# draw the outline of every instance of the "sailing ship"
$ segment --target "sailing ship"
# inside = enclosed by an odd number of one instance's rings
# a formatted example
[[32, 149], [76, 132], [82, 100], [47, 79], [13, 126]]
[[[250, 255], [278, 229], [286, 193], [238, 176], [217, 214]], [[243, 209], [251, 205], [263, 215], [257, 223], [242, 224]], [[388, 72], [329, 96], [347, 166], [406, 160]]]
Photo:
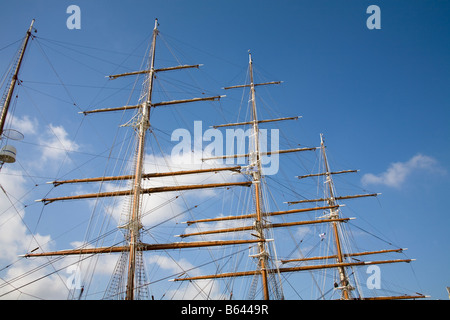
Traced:
[[[143, 76], [142, 90], [137, 104], [87, 110], [79, 112], [85, 117], [121, 111], [131, 119], [123, 126], [135, 135], [135, 151], [130, 151], [121, 169], [129, 173], [83, 178], [59, 179], [49, 182], [52, 192], [62, 186], [87, 184], [96, 186], [97, 192], [57, 196], [50, 196], [37, 200], [45, 209], [61, 202], [60, 212], [65, 204], [89, 200], [95, 213], [89, 219], [89, 228], [94, 229], [101, 223], [97, 236], [90, 230], [81, 245], [72, 249], [48, 251], [39, 246], [22, 255], [20, 259], [42, 261], [42, 266], [53, 265], [53, 270], [44, 276], [37, 276], [23, 285], [14, 285], [20, 277], [8, 279], [5, 297], [28, 285], [74, 266], [80, 271], [67, 288], [70, 299], [123, 299], [128, 300], [151, 299], [302, 299], [311, 294], [307, 299], [413, 299], [427, 297], [420, 293], [370, 297], [366, 294], [367, 288], [358, 278], [357, 267], [412, 262], [409, 258], [377, 260], [366, 260], [367, 256], [379, 254], [402, 254], [405, 248], [394, 248], [360, 251], [361, 246], [352, 246], [348, 230], [353, 218], [344, 215], [342, 203], [348, 200], [367, 197], [377, 197], [377, 192], [342, 196], [336, 192], [334, 177], [354, 173], [358, 170], [332, 171], [328, 160], [324, 136], [320, 134], [320, 145], [268, 150], [268, 141], [277, 141], [278, 135], [269, 137], [263, 134], [262, 126], [298, 121], [298, 115], [263, 119], [257, 105], [256, 88], [280, 85], [281, 81], [255, 82], [252, 53], [248, 55], [248, 82], [223, 88], [229, 92], [243, 90], [249, 94], [248, 110], [244, 121], [213, 125], [214, 130], [242, 129], [246, 149], [233, 147], [231, 151], [242, 151], [238, 153], [205, 152], [201, 150], [199, 162], [189, 168], [177, 169], [177, 165], [165, 158], [152, 157], [148, 150], [148, 140], [155, 137], [154, 115], [160, 108], [175, 107], [181, 104], [215, 103], [226, 96], [220, 94], [164, 101], [157, 101], [155, 97], [155, 82], [157, 78], [175, 70], [197, 69], [202, 66], [181, 64], [170, 67], [159, 67], [156, 58], [157, 39], [160, 33], [156, 18], [147, 60], [149, 64], [144, 70], [111, 75], [110, 80]], [[301, 155], [310, 153], [320, 161], [319, 170], [295, 177], [292, 173], [278, 187], [283, 197], [275, 197], [270, 185], [276, 178], [267, 172], [267, 159], [272, 156], [283, 159], [295, 154], [294, 161], [302, 161]], [[4, 102], [2, 111], [1, 134], [26, 47], [33, 30], [33, 21], [24, 40]], [[93, 272], [95, 266], [102, 265], [101, 257], [105, 257], [112, 274], [107, 282], [102, 282], [103, 290], [92, 284], [101, 274]], [[320, 187], [309, 193], [294, 191], [299, 183], [314, 178]], [[116, 227], [108, 229], [118, 206], [124, 208]], [[158, 238], [156, 228], [161, 228], [170, 235]], [[158, 219], [148, 220], [158, 211]], [[104, 220], [97, 221], [100, 210]], [[14, 162], [5, 156], [3, 162]], [[193, 198], [201, 204], [190, 204]], [[13, 149], [3, 148], [5, 154]], [[190, 180], [202, 183], [183, 183]], [[316, 197], [309, 194], [324, 193]], [[33, 269], [27, 273], [33, 277]], [[168, 237], [178, 241], [167, 241]], [[116, 202], [102, 202], [111, 199]], [[154, 225], [145, 225], [149, 221]]]

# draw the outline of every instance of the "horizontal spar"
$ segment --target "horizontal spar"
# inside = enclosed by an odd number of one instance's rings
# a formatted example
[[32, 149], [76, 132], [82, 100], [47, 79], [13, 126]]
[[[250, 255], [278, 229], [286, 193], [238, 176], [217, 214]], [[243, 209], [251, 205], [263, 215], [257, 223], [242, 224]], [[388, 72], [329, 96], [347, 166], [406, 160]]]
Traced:
[[[210, 241], [188, 242], [180, 242], [164, 244], [149, 244], [141, 243], [138, 248], [139, 251], [149, 251], [162, 250], [177, 249], [194, 248], [216, 246], [235, 245], [256, 243], [264, 241], [262, 240], [230, 240], [226, 241]], [[113, 247], [92, 248], [78, 249], [54, 251], [55, 252], [33, 253], [29, 253], [22, 256], [27, 258], [30, 257], [55, 256], [70, 255], [93, 254], [97, 254], [121, 252], [125, 252], [129, 251], [129, 246], [111, 246]]]
[[[344, 254], [344, 257], [351, 257], [367, 255], [386, 253], [390, 253], [394, 252], [401, 253], [406, 250], [408, 249], [405, 248], [401, 248], [397, 249], [390, 249], [386, 250], [370, 251], [354, 253]], [[294, 262], [301, 262], [317, 260], [337, 259], [339, 257], [336, 255], [332, 255], [328, 256], [323, 256], [315, 257], [303, 258], [284, 260], [282, 258], [281, 262], [282, 264]]]
[[[325, 223], [330, 222], [344, 222], [355, 218], [341, 218], [339, 219], [326, 219], [306, 221], [301, 221], [284, 223], [280, 223], [263, 225], [262, 227], [266, 229], [271, 228], [288, 227], [293, 226], [297, 226], [313, 224]], [[192, 236], [205, 235], [221, 233], [239, 232], [244, 231], [254, 230], [256, 226], [252, 225], [253, 226], [247, 226], [231, 228], [225, 229], [211, 230], [193, 233], [177, 235], [177, 236], [182, 238]]]
[[[289, 117], [273, 119], [261, 120], [256, 121], [257, 124], [264, 123], [273, 122], [287, 120], [297, 120], [302, 117], [300, 116], [297, 116], [293, 117]], [[253, 124], [256, 122], [254, 121], [246, 121], [248, 122], [232, 123], [220, 125], [212, 126], [213, 128], [226, 127], [231, 126], [246, 125]]]
[[[221, 95], [219, 96], [215, 96], [199, 98], [176, 100], [161, 102], [155, 103], [150, 104], [150, 107], [166, 106], [169, 105], [180, 104], [192, 102], [207, 101], [212, 101], [221, 100], [219, 99], [225, 97], [225, 95]], [[84, 111], [78, 112], [85, 115], [93, 113], [106, 112], [113, 111], [128, 110], [141, 108], [146, 104], [141, 104], [139, 105], [135, 105], [119, 107], [108, 108], [89, 110], [91, 111]]]
[[[189, 221], [184, 222], [189, 225], [191, 225], [197, 223], [213, 222], [220, 221], [236, 220], [245, 219], [255, 218], [257, 214], [246, 214], [248, 215], [230, 216], [214, 218]], [[273, 216], [286, 214], [297, 213], [307, 212], [321, 210], [331, 209], [335, 209], [339, 207], [339, 205], [335, 205], [333, 206], [327, 206], [310, 208], [298, 209], [283, 211], [282, 211], [263, 213], [263, 215], [268, 216]]]
[[[142, 174], [142, 178], [145, 179], [170, 176], [185, 175], [203, 173], [213, 172], [228, 171], [239, 171], [241, 168], [241, 166], [234, 166], [232, 167], [227, 167], [215, 168], [192, 170], [174, 171], [170, 172], [150, 173], [146, 173]], [[77, 183], [98, 182], [111, 181], [130, 180], [135, 178], [135, 175], [123, 175], [121, 176], [100, 177], [92, 178], [78, 179], [64, 180], [48, 182], [48, 184], [53, 184], [54, 186], [58, 186], [62, 184]]]
[[[342, 200], [358, 198], [365, 197], [373, 196], [377, 196], [381, 194], [382, 193], [374, 193], [370, 194], [353, 195], [345, 196], [341, 196], [333, 198], [336, 200]], [[322, 198], [318, 199], [308, 199], [296, 201], [286, 202], [290, 205], [295, 204], [306, 203], [315, 202], [319, 202], [328, 200], [330, 199], [325, 198]]]
[[408, 295], [392, 296], [388, 296], [370, 297], [366, 297], [355, 299], [356, 300], [394, 300], [411, 299], [415, 299], [430, 298], [430, 296], [421, 294], [417, 294], [419, 295]]
[[[311, 148], [299, 148], [284, 150], [279, 150], [267, 152], [260, 152], [260, 155], [263, 156], [275, 154], [282, 154], [294, 152], [309, 151], [315, 150], [321, 148], [319, 147], [313, 147]], [[209, 160], [222, 159], [231, 158], [248, 157], [251, 155], [249, 154], [241, 154], [237, 155], [230, 155], [218, 156], [207, 158], [202, 158], [203, 161]]]
[[[274, 81], [270, 82], [262, 83], [253, 84], [254, 87], [258, 86], [267, 85], [276, 84], [280, 84], [284, 82], [282, 81]], [[246, 84], [244, 85], [239, 85], [227, 87], [222, 88], [226, 90], [238, 88], [251, 87], [252, 85], [252, 84]]]
[[[379, 264], [394, 263], [405, 262], [409, 263], [415, 259], [401, 259], [397, 260], [390, 260], [376, 261], [360, 262], [344, 263], [340, 263], [320, 265], [315, 265], [298, 267], [274, 269], [266, 270], [270, 273], [274, 273], [281, 272], [279, 273], [305, 271], [332, 268], [344, 267], [357, 266]], [[209, 275], [202, 276], [181, 278], [174, 279], [171, 281], [184, 281], [201, 280], [210, 279], [225, 278], [243, 276], [249, 276], [257, 274], [261, 274], [259, 270], [253, 270], [251, 271], [237, 272]]]
[[329, 174], [333, 175], [345, 173], [354, 173], [360, 171], [358, 170], [343, 170], [345, 171], [329, 172], [319, 173], [315, 174], [311, 174], [300, 176], [295, 176], [299, 179], [301, 179], [309, 177], [324, 176]]
[[[198, 68], [203, 65], [200, 64], [196, 64], [198, 65], [184, 65], [172, 67], [158, 69], [154, 69], [154, 72], [170, 71], [173, 70], [191, 68]], [[135, 75], [142, 74], [146, 74], [151, 72], [151, 70], [141, 70], [143, 71], [138, 71], [126, 73], [106, 76], [111, 80], [112, 80], [116, 79], [120, 77]]]
[[[225, 183], [193, 185], [162, 187], [146, 188], [141, 190], [141, 194], [147, 194], [165, 192], [181, 191], [190, 190], [209, 188], [237, 186], [251, 186], [252, 182], [247, 181], [245, 182]], [[99, 198], [104, 197], [127, 196], [132, 194], [133, 190], [123, 190], [119, 191], [87, 194], [81, 195], [61, 197], [40, 199], [34, 201], [38, 202], [42, 202], [46, 204], [56, 201], [72, 200], [87, 199]]]

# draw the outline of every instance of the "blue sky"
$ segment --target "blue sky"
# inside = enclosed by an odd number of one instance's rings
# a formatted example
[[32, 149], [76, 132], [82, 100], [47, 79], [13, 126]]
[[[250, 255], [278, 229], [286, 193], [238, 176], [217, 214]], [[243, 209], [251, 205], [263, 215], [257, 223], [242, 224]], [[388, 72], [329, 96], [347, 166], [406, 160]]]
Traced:
[[[105, 75], [138, 69], [153, 29], [154, 19], [158, 17], [162, 37], [174, 47], [186, 63], [203, 63], [200, 83], [210, 93], [224, 94], [220, 88], [244, 82], [248, 59], [247, 50], [252, 52], [259, 79], [284, 81], [283, 85], [258, 92], [271, 94], [267, 102], [277, 101], [274, 114], [284, 116], [301, 115], [299, 137], [303, 145], [319, 145], [319, 132], [324, 134], [334, 169], [361, 169], [360, 175], [351, 181], [366, 190], [381, 192], [382, 196], [370, 204], [365, 219], [395, 242], [408, 249], [408, 256], [417, 259], [411, 267], [419, 285], [417, 290], [438, 299], [447, 299], [446, 286], [450, 286], [448, 271], [450, 244], [445, 200], [450, 189], [448, 181], [450, 154], [448, 147], [450, 135], [450, 44], [448, 40], [450, 5], [448, 1], [221, 1], [25, 1], [21, 0], [3, 4], [0, 16], [0, 47], [4, 48], [23, 36], [32, 18], [36, 19], [35, 27], [40, 45], [33, 42], [22, 73], [25, 89], [21, 94], [25, 101], [18, 104], [16, 116], [33, 122], [44, 133], [47, 123], [69, 140], [76, 135], [71, 148], [87, 153], [77, 161], [89, 160], [89, 154], [105, 150], [110, 142], [107, 137], [117, 129], [93, 118], [82, 122], [78, 111], [95, 107], [119, 106], [127, 100], [129, 91], [123, 90], [117, 95], [111, 97], [112, 89], [99, 89], [106, 85], [115, 88], [130, 87], [130, 81], [107, 83]], [[189, 111], [185, 124], [173, 114], [177, 122], [156, 122], [159, 128], [192, 124], [194, 120], [217, 121], [208, 108]], [[67, 6], [77, 4], [81, 10], [81, 30], [69, 30], [66, 26]], [[37, 132], [30, 129], [27, 137], [17, 145], [19, 153], [29, 146], [32, 151], [25, 151], [24, 166], [33, 157], [27, 152], [37, 152]], [[381, 8], [381, 30], [370, 30], [366, 27], [367, 7], [374, 4]], [[236, 120], [234, 109], [240, 100], [240, 94], [227, 93], [230, 102], [223, 102], [220, 110], [228, 120]], [[17, 44], [0, 51], [0, 69], [5, 71]], [[88, 121], [104, 140], [100, 145], [94, 145], [89, 134], [82, 132]], [[160, 63], [173, 66], [173, 59], [168, 51], [168, 58]], [[40, 82], [59, 83], [61, 79], [67, 87], [46, 85]], [[91, 169], [87, 167], [75, 172], [90, 174]], [[34, 176], [44, 175], [36, 165]], [[36, 176], [26, 183], [41, 182]], [[94, 158], [97, 168], [101, 168], [100, 161]], [[113, 118], [117, 125], [124, 120]], [[39, 187], [31, 191], [44, 192]]]

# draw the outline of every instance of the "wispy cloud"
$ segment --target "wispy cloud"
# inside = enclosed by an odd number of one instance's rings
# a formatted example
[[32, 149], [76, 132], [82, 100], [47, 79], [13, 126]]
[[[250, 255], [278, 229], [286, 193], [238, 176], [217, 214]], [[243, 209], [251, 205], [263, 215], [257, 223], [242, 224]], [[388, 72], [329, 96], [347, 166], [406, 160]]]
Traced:
[[32, 135], [36, 134], [38, 126], [38, 121], [35, 119], [30, 119], [30, 117], [26, 115], [21, 118], [13, 116], [12, 122], [13, 124], [13, 128], [18, 131], [25, 135], [28, 134]]
[[44, 160], [53, 159], [53, 160], [60, 159], [68, 152], [73, 151], [79, 150], [80, 146], [76, 143], [68, 138], [68, 134], [64, 127], [60, 126], [55, 126], [51, 124], [47, 127], [46, 138], [43, 142], [47, 146], [46, 151], [43, 155]]
[[378, 174], [374, 174], [370, 173], [366, 174], [362, 177], [362, 182], [364, 185], [375, 184], [379, 184], [397, 188], [402, 186], [410, 175], [417, 171], [444, 172], [444, 170], [440, 168], [438, 161], [431, 157], [421, 154], [417, 154], [409, 160], [405, 162], [399, 162], [391, 163], [387, 170], [385, 172]]

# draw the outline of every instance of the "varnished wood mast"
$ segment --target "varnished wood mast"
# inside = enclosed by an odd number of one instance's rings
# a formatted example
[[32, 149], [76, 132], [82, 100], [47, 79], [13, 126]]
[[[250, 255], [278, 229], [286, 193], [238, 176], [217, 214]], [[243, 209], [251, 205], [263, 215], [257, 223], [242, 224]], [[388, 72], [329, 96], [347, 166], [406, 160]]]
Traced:
[[2, 136], [4, 129], [5, 124], [14, 90], [18, 79], [18, 76], [28, 42], [32, 32], [35, 20], [33, 19], [27, 32], [21, 48], [19, 58], [16, 65], [9, 87], [1, 112], [0, 117], [0, 137]]

